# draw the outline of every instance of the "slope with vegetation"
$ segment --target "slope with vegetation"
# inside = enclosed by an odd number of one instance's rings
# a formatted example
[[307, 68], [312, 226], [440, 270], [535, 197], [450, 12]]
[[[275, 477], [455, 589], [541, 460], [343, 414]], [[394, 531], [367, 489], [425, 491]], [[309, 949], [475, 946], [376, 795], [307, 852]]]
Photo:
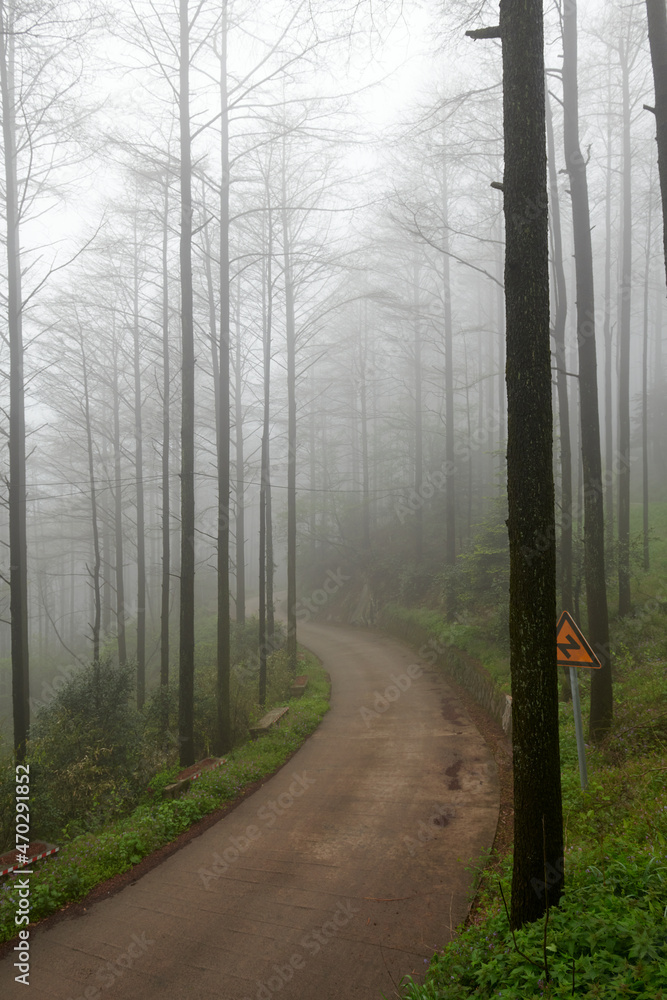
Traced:
[[[234, 629], [236, 669], [231, 693], [234, 745], [223, 766], [202, 775], [182, 798], [163, 800], [161, 791], [179, 773], [178, 742], [174, 737], [176, 705], [174, 697], [168, 706], [169, 727], [163, 728], [163, 708], [158, 691], [141, 713], [132, 706], [133, 670], [110, 661], [80, 670], [38, 714], [31, 735], [28, 757], [31, 781], [30, 823], [33, 834], [61, 845], [57, 855], [37, 867], [31, 878], [31, 921], [38, 921], [72, 901], [82, 899], [98, 884], [125, 872], [202, 820], [243, 796], [252, 785], [281, 767], [316, 727], [328, 708], [329, 679], [312, 654], [301, 653], [300, 669], [309, 679], [306, 695], [290, 705], [290, 711], [279, 727], [255, 742], [249, 740], [249, 726], [265, 711], [257, 705], [257, 677], [253, 662], [253, 638], [256, 633], [256, 619]], [[214, 648], [205, 640], [212, 623], [202, 618], [199, 630], [195, 731], [198, 759], [209, 755], [215, 715]], [[0, 850], [13, 848], [14, 763], [7, 755], [0, 778]], [[269, 658], [267, 707], [286, 704], [292, 679], [284, 649], [278, 648]], [[15, 937], [16, 874], [0, 879], [0, 943]]]

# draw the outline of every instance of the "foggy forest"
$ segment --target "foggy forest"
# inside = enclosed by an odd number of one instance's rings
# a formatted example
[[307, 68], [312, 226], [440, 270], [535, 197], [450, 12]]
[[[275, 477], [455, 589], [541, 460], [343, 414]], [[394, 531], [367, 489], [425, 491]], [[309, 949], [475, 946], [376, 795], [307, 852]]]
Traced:
[[[0, 939], [24, 951], [0, 950], [2, 996], [14, 997], [31, 975], [45, 996], [334, 998], [564, 997], [659, 996], [667, 983], [667, 793], [664, 780], [667, 748], [667, 409], [663, 337], [667, 264], [667, 16], [664, 0], [76, 0], [0, 0], [0, 315], [0, 498], [0, 863]], [[219, 836], [218, 861], [190, 861], [188, 892], [221, 920], [205, 941], [235, 940], [179, 977], [157, 923], [146, 924], [153, 946], [123, 970], [97, 957], [65, 965], [36, 924], [114, 878], [139, 888], [208, 836]], [[385, 878], [337, 888], [306, 925], [267, 895], [246, 903], [267, 922], [247, 939], [232, 883], [257, 852], [285, 852], [296, 843], [301, 863], [368, 869], [385, 856]], [[289, 803], [227, 838], [226, 826], [282, 775]], [[56, 926], [63, 939], [127, 893]], [[405, 902], [388, 921], [387, 901], [428, 898], [430, 925]], [[21, 868], [31, 861], [30, 911], [16, 900]], [[206, 828], [161, 867], [153, 854]], [[179, 910], [180, 945], [203, 937]], [[139, 935], [145, 929], [132, 909], [116, 922]], [[348, 815], [348, 801], [368, 794], [376, 805]], [[301, 931], [279, 948], [273, 923]], [[298, 763], [329, 739], [321, 765]], [[242, 805], [212, 825], [209, 816], [239, 800]]]

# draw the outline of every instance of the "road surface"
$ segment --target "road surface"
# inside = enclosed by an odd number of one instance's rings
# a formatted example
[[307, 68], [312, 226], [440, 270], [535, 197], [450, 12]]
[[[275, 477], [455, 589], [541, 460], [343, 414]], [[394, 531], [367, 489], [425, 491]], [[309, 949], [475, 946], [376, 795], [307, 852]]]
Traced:
[[30, 991], [14, 981], [16, 952], [0, 960], [0, 996], [5, 1000], [198, 1000], [364, 1000], [395, 996], [403, 974], [421, 975], [434, 951], [443, 945], [466, 913], [471, 876], [464, 866], [492, 844], [498, 816], [499, 792], [494, 761], [486, 744], [444, 681], [403, 644], [364, 629], [308, 624], [299, 626], [299, 640], [319, 656], [332, 678], [331, 710], [313, 735], [285, 767], [213, 827], [119, 894], [92, 905], [85, 914], [30, 933]]

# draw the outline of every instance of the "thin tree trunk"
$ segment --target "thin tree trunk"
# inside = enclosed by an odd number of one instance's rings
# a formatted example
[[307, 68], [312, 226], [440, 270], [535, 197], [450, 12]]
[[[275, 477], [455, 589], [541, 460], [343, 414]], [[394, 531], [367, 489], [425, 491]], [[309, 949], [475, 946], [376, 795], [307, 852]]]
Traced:
[[[605, 276], [603, 337], [605, 352], [604, 384], [605, 388], [605, 456], [606, 481], [604, 501], [606, 508], [606, 526], [607, 538], [613, 542], [614, 534], [614, 516], [615, 502], [614, 498], [613, 461], [614, 434], [613, 427], [613, 351], [611, 322], [612, 226], [612, 116], [608, 113], [605, 212]], [[608, 105], [611, 109], [611, 65], [609, 69]]]
[[592, 672], [591, 697], [589, 728], [591, 739], [600, 739], [610, 726], [613, 712], [613, 700], [605, 571], [603, 494], [601, 464], [597, 376], [593, 266], [586, 162], [580, 150], [577, 69], [577, 6], [574, 0], [563, 8], [563, 71], [565, 160], [569, 176], [573, 216], [576, 277], [577, 331], [579, 363], [580, 426], [583, 470], [584, 518], [584, 565], [588, 618], [588, 636], [602, 665], [600, 669]]
[[550, 193], [550, 217], [553, 239], [553, 266], [555, 278], [555, 292], [556, 308], [553, 328], [560, 437], [561, 496], [560, 575], [561, 604], [564, 609], [569, 610], [573, 607], [572, 576], [573, 533], [572, 518], [572, 462], [571, 451], [565, 334], [567, 315], [567, 289], [563, 261], [561, 222], [552, 117], [549, 96], [546, 92], [546, 112]]
[[181, 544], [180, 589], [179, 686], [179, 723], [180, 765], [184, 767], [194, 764], [194, 662], [195, 640], [194, 622], [195, 602], [195, 506], [194, 473], [195, 365], [192, 272], [192, 181], [189, 82], [189, 29], [188, 0], [179, 0], [179, 99], [181, 216], [180, 236], [181, 336], [182, 341], [181, 380], [182, 402], [181, 425]]
[[287, 512], [287, 650], [289, 669], [296, 674], [297, 642], [296, 605], [296, 432], [296, 337], [290, 236], [287, 201], [286, 160], [285, 144], [283, 144], [282, 175], [282, 215], [286, 326], [288, 413]]
[[12, 16], [2, 4], [0, 8], [0, 88], [5, 170], [4, 206], [6, 222], [7, 289], [7, 309], [10, 356], [9, 485], [10, 594], [12, 686], [15, 756], [19, 763], [25, 759], [30, 719], [27, 554], [25, 406], [20, 237], [20, 213], [17, 171], [17, 151], [15, 129], [16, 100], [14, 74], [14, 44]]
[[[423, 426], [421, 339], [420, 294], [420, 278], [419, 265], [416, 260], [413, 266], [413, 354], [414, 390], [414, 487], [417, 498], [421, 498], [423, 483]], [[423, 504], [418, 501], [415, 512], [415, 547], [414, 551], [415, 563], [419, 567], [423, 554]]]
[[[442, 237], [443, 249], [442, 259], [443, 273], [442, 293], [444, 298], [445, 400], [445, 459], [447, 472], [445, 486], [445, 564], [450, 567], [454, 565], [456, 560], [456, 489], [455, 464], [454, 404], [453, 349], [452, 303], [449, 245], [449, 207], [447, 166], [444, 151], [441, 178], [441, 200], [443, 231]], [[453, 618], [455, 611], [454, 586], [447, 586], [447, 616]], [[468, 504], [472, 505], [471, 495]], [[445, 146], [443, 135], [443, 151]]]
[[265, 180], [267, 230], [266, 259], [262, 274], [263, 332], [263, 408], [261, 450], [260, 495], [259, 581], [259, 704], [264, 707], [266, 696], [268, 647], [273, 639], [272, 631], [267, 635], [267, 581], [272, 577], [273, 569], [267, 552], [268, 497], [270, 469], [270, 377], [273, 301], [272, 294], [273, 229], [270, 182], [268, 173]]
[[[367, 360], [368, 340], [367, 317], [367, 303], [365, 299], [360, 305], [359, 368], [360, 420], [361, 455], [362, 501], [362, 541], [365, 552], [370, 552], [371, 543], [370, 534], [370, 496], [368, 432], [367, 393]], [[421, 369], [421, 357], [418, 365]]]
[[[553, 251], [552, 257], [555, 293], [555, 312], [553, 331], [559, 423], [560, 467], [560, 585], [561, 607], [568, 610], [573, 609], [573, 521], [572, 498], [572, 464], [566, 344], [565, 337], [567, 314], [567, 288], [563, 260], [561, 220], [552, 113], [547, 87], [546, 93], [547, 153], [550, 189], [549, 201]], [[561, 689], [563, 700], [571, 700], [570, 670], [564, 666], [561, 677]]]
[[643, 568], [646, 573], [650, 568], [649, 529], [649, 475], [648, 442], [649, 400], [648, 395], [649, 305], [653, 209], [653, 171], [651, 169], [648, 199], [648, 210], [645, 259], [643, 317], [642, 374], [642, 500], [643, 522]]
[[217, 441], [218, 485], [217, 572], [217, 663], [215, 752], [220, 755], [231, 747], [230, 694], [230, 600], [229, 567], [230, 491], [230, 278], [229, 251], [229, 194], [230, 184], [228, 100], [227, 93], [227, 0], [223, 0], [220, 60], [221, 137], [220, 142], [221, 165], [220, 210], [220, 319], [218, 416], [216, 437]]
[[137, 221], [135, 214], [134, 229], [133, 304], [133, 354], [135, 443], [135, 469], [137, 518], [136, 522], [137, 532], [136, 542], [137, 562], [137, 615], [136, 624], [137, 630], [136, 645], [137, 667], [137, 706], [140, 711], [143, 707], [145, 699], [146, 643], [146, 563], [143, 452], [142, 404], [141, 364], [139, 322], [139, 272], [137, 228]]
[[169, 232], [169, 171], [165, 170], [164, 208], [162, 242], [162, 445], [161, 466], [162, 506], [161, 543], [162, 551], [161, 560], [160, 665], [160, 684], [162, 692], [162, 728], [165, 733], [168, 727], [168, 708], [166, 696], [169, 684], [170, 650], [169, 619], [170, 615], [171, 522], [170, 495], [170, 446], [171, 424], [170, 403], [171, 385], [169, 329], [169, 283], [168, 260]]
[[93, 566], [88, 568], [91, 579], [93, 594], [93, 619], [92, 626], [93, 664], [99, 663], [100, 653], [101, 609], [101, 589], [100, 585], [101, 563], [101, 550], [100, 545], [96, 477], [95, 478], [94, 447], [91, 418], [88, 376], [83, 330], [79, 327], [79, 343], [81, 355], [83, 395], [83, 406], [86, 435], [91, 513], [93, 548]]
[[243, 416], [242, 395], [243, 378], [242, 359], [241, 316], [241, 282], [239, 276], [237, 288], [237, 297], [235, 317], [236, 334], [235, 397], [235, 434], [236, 480], [235, 498], [236, 502], [235, 533], [236, 573], [236, 621], [241, 625], [245, 623], [246, 610], [245, 583], [245, 508]]
[[623, 95], [623, 203], [621, 249], [622, 265], [620, 294], [621, 302], [619, 321], [619, 453], [618, 492], [618, 571], [619, 593], [618, 614], [622, 617], [631, 613], [630, 566], [630, 341], [632, 278], [632, 209], [630, 107], [629, 54], [626, 43], [621, 39], [619, 47]]
[[127, 662], [126, 623], [124, 577], [124, 548], [122, 506], [122, 478], [120, 424], [120, 402], [118, 360], [119, 347], [114, 322], [113, 339], [113, 441], [114, 463], [114, 538], [115, 558], [116, 624], [118, 659], [120, 665], [124, 666]]

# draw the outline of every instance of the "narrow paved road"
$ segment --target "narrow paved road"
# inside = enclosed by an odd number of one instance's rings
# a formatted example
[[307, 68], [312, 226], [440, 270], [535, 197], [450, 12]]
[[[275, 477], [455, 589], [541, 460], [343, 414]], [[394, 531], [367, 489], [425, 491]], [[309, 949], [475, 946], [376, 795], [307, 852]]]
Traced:
[[318, 654], [333, 679], [331, 709], [314, 735], [279, 773], [212, 828], [117, 895], [96, 904], [82, 917], [64, 920], [47, 930], [32, 929], [30, 944], [30, 992], [14, 981], [13, 955], [0, 961], [0, 997], [60, 1000], [271, 1000], [379, 1000], [382, 990], [389, 998], [404, 973], [421, 974], [429, 958], [465, 915], [470, 877], [463, 867], [493, 842], [500, 797], [493, 758], [462, 706], [438, 675], [426, 668], [417, 676], [415, 652], [395, 641], [364, 630], [308, 624], [300, 627], [299, 640]]

